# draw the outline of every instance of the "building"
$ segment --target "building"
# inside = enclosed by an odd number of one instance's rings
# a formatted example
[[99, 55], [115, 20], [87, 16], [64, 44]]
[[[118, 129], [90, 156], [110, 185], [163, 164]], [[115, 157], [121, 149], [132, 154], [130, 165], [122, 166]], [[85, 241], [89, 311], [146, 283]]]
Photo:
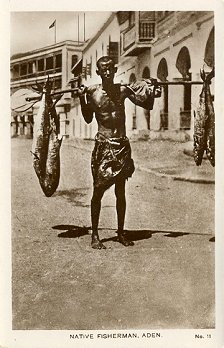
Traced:
[[[44, 84], [48, 75], [53, 80], [53, 90], [55, 91], [68, 88], [68, 84], [72, 77], [72, 68], [77, 62], [81, 58], [83, 43], [69, 40], [65, 41], [24, 53], [16, 54], [11, 57], [10, 67], [11, 71], [11, 94], [12, 94], [21, 89], [31, 89], [37, 83]], [[12, 112], [11, 126], [12, 136], [24, 136], [31, 137], [33, 120], [38, 109], [38, 102], [33, 108], [21, 113], [16, 112]], [[67, 93], [63, 97], [59, 103], [58, 102], [57, 110], [60, 114], [61, 134], [67, 134], [68, 120], [67, 114], [70, 112], [71, 94]]]
[[[168, 81], [178, 83], [185, 81], [201, 81], [200, 74], [200, 69], [204, 68], [208, 73], [214, 65], [214, 12], [208, 11], [117, 11], [112, 13], [99, 31], [88, 42], [80, 43], [73, 41], [67, 41], [11, 57], [11, 93], [23, 88], [31, 88], [36, 82], [43, 83], [48, 75], [54, 80], [54, 90], [69, 88], [68, 83], [73, 87], [83, 84], [87, 86], [102, 82], [96, 72], [96, 62], [102, 55], [109, 55], [114, 59], [118, 69], [115, 79], [115, 83], [130, 83], [135, 80], [153, 77], [160, 82]], [[186, 85], [178, 84], [163, 86], [162, 97], [155, 100], [154, 107], [151, 111], [143, 109], [126, 100], [125, 105], [127, 118], [126, 122], [127, 136], [137, 138], [150, 138], [171, 139], [185, 141], [193, 138], [194, 111], [197, 107], [202, 86], [191, 84]], [[97, 131], [97, 126], [95, 118], [91, 124], [85, 124], [82, 116], [79, 99], [75, 93], [66, 93], [57, 105], [57, 111], [60, 115], [61, 134], [71, 137], [93, 139]], [[37, 112], [38, 104], [33, 109], [21, 114], [12, 113], [12, 136], [25, 134], [32, 137], [32, 128], [33, 116]], [[212, 95], [214, 90], [214, 81], [212, 81], [211, 87]]]
[[[101, 79], [96, 73], [96, 63], [98, 59], [102, 56], [106, 55], [110, 55], [114, 59], [115, 63], [118, 63], [118, 56], [120, 31], [116, 13], [112, 13], [111, 15], [104, 24], [94, 37], [90, 39], [83, 49], [82, 55], [82, 59], [74, 67], [72, 71], [75, 77], [81, 83], [87, 86], [99, 83], [101, 83]], [[76, 97], [73, 102], [71, 107], [71, 111], [69, 116], [70, 120], [70, 131], [69, 135], [70, 137], [74, 136], [80, 138], [93, 139], [97, 131], [97, 124], [95, 118], [90, 124], [86, 124], [82, 116], [78, 97], [77, 99]]]
[[[101, 82], [95, 71], [96, 59], [105, 54], [111, 54], [116, 60], [118, 68], [115, 82], [129, 83], [137, 79], [153, 77], [161, 81], [179, 82], [184, 81], [200, 81], [200, 69], [205, 68], [206, 71], [210, 71], [214, 65], [214, 13], [209, 11], [120, 11], [112, 14], [108, 20], [101, 29], [89, 42], [83, 50], [82, 59], [73, 71], [74, 76], [78, 76], [82, 72], [82, 84], [89, 85]], [[162, 97], [156, 100], [152, 111], [145, 110], [133, 104], [127, 100], [125, 105], [127, 117], [127, 135], [131, 136], [181, 140], [183, 141], [192, 139], [193, 133], [193, 113], [197, 106], [201, 89], [200, 85], [179, 85], [164, 86]], [[78, 100], [73, 105], [73, 110], [70, 115], [72, 127], [69, 135], [84, 138], [93, 138], [96, 131], [96, 124], [86, 125], [81, 118]], [[210, 89], [214, 89], [214, 81]]]

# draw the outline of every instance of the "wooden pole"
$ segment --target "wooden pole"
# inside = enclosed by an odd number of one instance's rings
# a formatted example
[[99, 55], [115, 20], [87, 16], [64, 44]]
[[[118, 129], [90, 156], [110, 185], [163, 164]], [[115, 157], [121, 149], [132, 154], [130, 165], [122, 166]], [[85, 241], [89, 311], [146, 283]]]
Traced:
[[[157, 80], [156, 85], [160, 86], [173, 85], [201, 85], [204, 83], [200, 81], [172, 81], [158, 82]], [[66, 93], [73, 92], [77, 92], [78, 90], [78, 88], [73, 88], [69, 89], [63, 90], [56, 92], [54, 92], [49, 95], [54, 96]], [[37, 96], [39, 97], [27, 97], [26, 100], [27, 101], [41, 100], [41, 96]], [[128, 84], [120, 84], [123, 86], [128, 86]]]
[[85, 11], [84, 13], [84, 29], [83, 27], [84, 33], [83, 32], [84, 39], [83, 37], [85, 43]]
[[78, 46], [79, 44], [79, 13], [78, 15]]

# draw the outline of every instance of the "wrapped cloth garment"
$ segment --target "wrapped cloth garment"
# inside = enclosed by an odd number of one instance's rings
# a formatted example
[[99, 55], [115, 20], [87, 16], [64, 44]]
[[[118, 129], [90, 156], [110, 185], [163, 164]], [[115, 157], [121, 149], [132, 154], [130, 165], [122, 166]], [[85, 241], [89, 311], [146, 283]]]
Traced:
[[154, 103], [154, 99], [160, 97], [161, 95], [161, 87], [157, 84], [157, 80], [153, 79], [143, 79], [140, 81], [135, 81], [128, 85], [128, 87], [133, 93], [134, 91], [134, 98], [133, 100], [131, 99], [134, 103], [135, 104], [143, 108], [148, 110], [152, 110], [153, 108]]
[[133, 161], [131, 157], [131, 149], [129, 141], [127, 137], [117, 138], [106, 138], [102, 133], [97, 133], [95, 140], [95, 146], [92, 153], [91, 167], [92, 171], [94, 187], [102, 187], [103, 189], [107, 189], [115, 183], [117, 179], [122, 178], [127, 179], [132, 176], [135, 170]]

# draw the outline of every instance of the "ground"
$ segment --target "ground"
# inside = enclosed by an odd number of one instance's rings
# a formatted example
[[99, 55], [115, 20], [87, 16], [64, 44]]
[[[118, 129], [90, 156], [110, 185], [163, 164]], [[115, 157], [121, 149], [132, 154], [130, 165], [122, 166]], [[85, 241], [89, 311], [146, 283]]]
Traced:
[[73, 146], [65, 141], [61, 151], [61, 177], [59, 186], [55, 194], [49, 198], [45, 197], [40, 187], [32, 165], [31, 140], [12, 139], [12, 287], [13, 309], [13, 329], [83, 330], [96, 329], [126, 329], [213, 328], [215, 324], [214, 247], [215, 243], [211, 241], [214, 235], [214, 185], [179, 181], [174, 180], [168, 176], [161, 177], [139, 169], [127, 183], [127, 205], [126, 228], [131, 239], [135, 241], [135, 246], [126, 248], [116, 241], [116, 221], [114, 193], [112, 188], [104, 195], [100, 225], [100, 236], [107, 248], [106, 250], [93, 250], [90, 245], [90, 202], [92, 191], [92, 181], [90, 169], [90, 152]]

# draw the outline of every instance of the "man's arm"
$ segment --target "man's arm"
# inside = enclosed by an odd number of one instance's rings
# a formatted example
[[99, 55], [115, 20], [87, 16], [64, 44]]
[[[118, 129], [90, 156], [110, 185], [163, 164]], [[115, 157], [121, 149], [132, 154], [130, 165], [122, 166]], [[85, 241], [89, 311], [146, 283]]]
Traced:
[[[87, 90], [87, 87], [81, 86], [79, 89], [78, 93], [80, 101], [81, 108], [82, 114], [86, 123], [90, 124], [93, 118], [93, 111], [90, 104], [88, 99], [88, 95], [86, 94]], [[86, 101], [87, 98], [87, 103]]]
[[138, 81], [132, 83], [126, 87], [126, 97], [130, 100], [136, 105], [140, 106], [146, 109], [151, 110], [153, 107], [155, 97], [156, 98], [160, 97], [161, 95], [161, 87], [160, 87], [155, 79], [150, 79], [146, 80]]

